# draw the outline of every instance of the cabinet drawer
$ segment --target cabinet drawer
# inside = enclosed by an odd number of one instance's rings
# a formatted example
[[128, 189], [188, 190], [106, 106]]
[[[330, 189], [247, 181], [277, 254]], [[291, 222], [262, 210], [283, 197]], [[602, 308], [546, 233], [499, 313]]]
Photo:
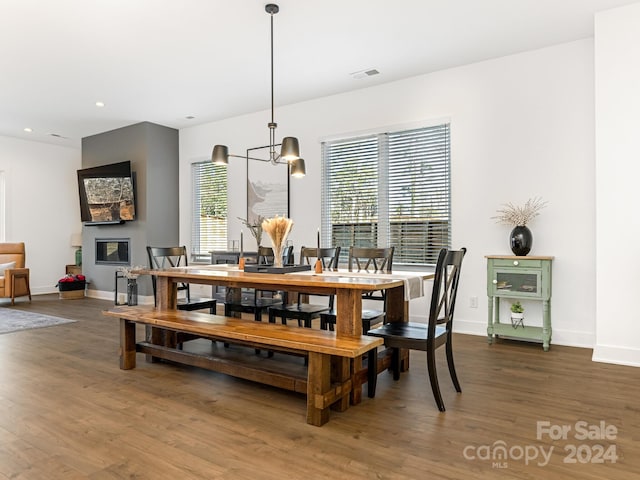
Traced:
[[523, 260], [519, 259], [515, 260], [509, 259], [491, 259], [491, 264], [495, 267], [501, 267], [524, 268], [539, 268], [543, 265], [541, 260], [529, 260], [531, 259]]

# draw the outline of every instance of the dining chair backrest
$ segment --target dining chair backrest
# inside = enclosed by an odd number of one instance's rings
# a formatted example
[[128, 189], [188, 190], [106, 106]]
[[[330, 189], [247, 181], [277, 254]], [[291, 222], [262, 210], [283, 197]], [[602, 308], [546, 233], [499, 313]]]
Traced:
[[394, 247], [373, 248], [365, 247], [357, 247], [351, 246], [349, 250], [348, 263], [348, 271], [369, 271], [387, 273], [391, 273], [393, 260]]
[[[272, 247], [267, 247], [259, 246], [257, 254], [257, 263], [261, 265], [273, 265], [274, 261], [274, 253]], [[290, 246], [286, 246], [282, 249], [283, 265], [293, 265], [294, 263], [293, 246], [289, 245]]]
[[288, 245], [283, 248], [283, 265], [293, 265], [295, 264], [294, 255], [294, 249], [293, 245]]
[[451, 332], [461, 268], [462, 262], [466, 252], [466, 248], [462, 248], [456, 251], [443, 249], [440, 251], [438, 260], [436, 265], [428, 322], [428, 334], [427, 338], [435, 338], [435, 334], [436, 326], [444, 324], [447, 331]]
[[341, 247], [320, 248], [306, 247], [301, 247], [300, 260], [300, 265], [313, 265], [318, 258], [321, 260], [323, 269], [337, 269]]
[[[185, 246], [167, 247], [158, 247], [146, 246], [147, 250], [150, 268], [157, 269], [163, 269], [167, 268], [188, 266], [188, 260], [187, 251]], [[181, 283], [177, 285], [178, 291], [185, 291], [187, 300], [190, 301], [190, 291], [188, 283]], [[152, 277], [152, 285], [155, 298], [156, 288], [156, 278], [154, 274]]]
[[267, 247], [259, 246], [257, 254], [257, 263], [261, 265], [266, 264], [273, 264], [274, 258], [274, 253], [272, 247]]

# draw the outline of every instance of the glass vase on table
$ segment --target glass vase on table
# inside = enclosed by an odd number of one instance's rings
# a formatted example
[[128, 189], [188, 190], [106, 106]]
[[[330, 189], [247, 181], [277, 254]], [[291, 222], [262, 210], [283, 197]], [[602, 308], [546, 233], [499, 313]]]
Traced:
[[265, 219], [262, 224], [262, 228], [269, 236], [272, 243], [274, 254], [274, 266], [281, 268], [283, 265], [283, 260], [282, 255], [284, 247], [286, 244], [287, 237], [293, 225], [293, 221], [284, 217], [276, 217], [269, 219]]
[[127, 305], [133, 306], [138, 304], [138, 289], [137, 278], [127, 278]]
[[284, 246], [283, 244], [275, 245], [274, 243], [273, 247], [274, 255], [274, 266], [277, 267], [283, 267], [283, 250]]

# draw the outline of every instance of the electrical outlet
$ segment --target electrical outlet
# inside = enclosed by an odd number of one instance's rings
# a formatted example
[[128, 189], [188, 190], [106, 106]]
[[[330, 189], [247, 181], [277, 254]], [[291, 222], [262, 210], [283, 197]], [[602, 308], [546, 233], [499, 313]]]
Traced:
[[476, 296], [471, 296], [469, 300], [469, 304], [470, 308], [478, 308], [478, 297]]

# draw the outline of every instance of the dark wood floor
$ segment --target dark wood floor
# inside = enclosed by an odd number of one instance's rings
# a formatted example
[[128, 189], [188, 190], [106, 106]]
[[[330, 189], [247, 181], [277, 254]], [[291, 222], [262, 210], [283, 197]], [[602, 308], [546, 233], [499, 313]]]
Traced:
[[[555, 346], [545, 354], [540, 345], [505, 340], [488, 347], [484, 337], [455, 335], [456, 358], [463, 394], [455, 394], [440, 354], [440, 380], [447, 412], [439, 414], [427, 382], [424, 356], [412, 352], [411, 369], [396, 384], [387, 373], [379, 377], [377, 397], [341, 413], [331, 411], [331, 422], [320, 428], [305, 424], [305, 397], [195, 368], [140, 362], [135, 370], [121, 371], [118, 367], [118, 324], [100, 313], [112, 303], [93, 299], [62, 300], [46, 295], [13, 307], [74, 319], [77, 323], [0, 335], [0, 479], [306, 479], [538, 478], [559, 479], [636, 479], [640, 473], [640, 369], [591, 362], [591, 350]], [[564, 440], [537, 433], [538, 422], [547, 422], [553, 434], [564, 425], [571, 428]], [[602, 422], [609, 427], [607, 439], [581, 439], [584, 425], [596, 436]], [[506, 447], [506, 457], [490, 458], [502, 452]], [[552, 453], [546, 462], [541, 450]]]

